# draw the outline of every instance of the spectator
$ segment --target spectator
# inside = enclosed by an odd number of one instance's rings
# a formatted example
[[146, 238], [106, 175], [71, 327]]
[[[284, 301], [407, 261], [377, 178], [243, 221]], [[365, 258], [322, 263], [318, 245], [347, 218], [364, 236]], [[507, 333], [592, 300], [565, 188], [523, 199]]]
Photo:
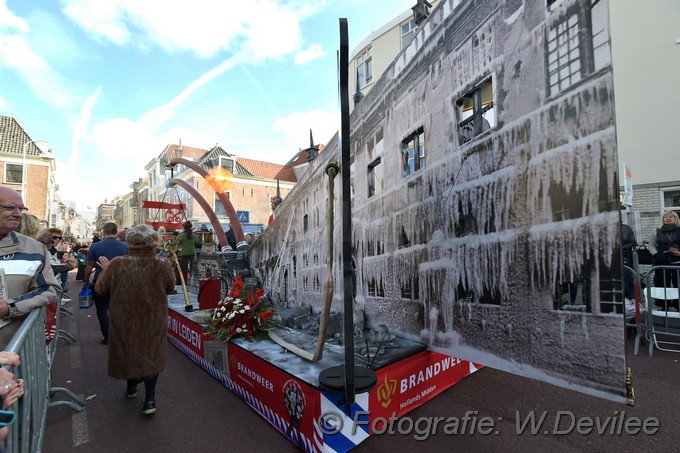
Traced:
[[76, 280], [84, 280], [84, 273], [87, 262], [87, 254], [89, 250], [87, 246], [85, 245], [78, 249], [76, 255], [76, 259], [78, 262], [78, 268], [76, 278]]
[[129, 254], [116, 259], [110, 262], [106, 257], [101, 257], [98, 262], [104, 270], [98, 279], [95, 287], [96, 293], [105, 295], [110, 298], [110, 336], [108, 370], [109, 375], [114, 379], [127, 379], [127, 397], [132, 398], [136, 396], [138, 384], [143, 382], [145, 386], [145, 397], [142, 413], [148, 415], [156, 413], [155, 388], [159, 373], [164, 369], [167, 345], [166, 343], [168, 315], [167, 295], [174, 290], [174, 272], [168, 259], [156, 256], [158, 235], [150, 226], [142, 224], [130, 228], [127, 236], [129, 247]]
[[[75, 268], [78, 263], [76, 259], [70, 256], [70, 254], [65, 254], [63, 260], [59, 260], [55, 255], [51, 255], [51, 259], [50, 263], [54, 273], [56, 275], [67, 273]], [[55, 240], [53, 234], [48, 230], [43, 230], [37, 237], [38, 241], [45, 245], [49, 250], [54, 244]], [[65, 300], [62, 294], [62, 302], [67, 302], [71, 299]]]
[[[53, 240], [52, 247], [48, 246], [49, 251], [58, 262], [61, 262], [65, 254], [64, 250], [62, 246], [63, 236], [62, 230], [58, 228], [49, 228], [48, 230], [52, 235]], [[62, 296], [61, 298], [62, 302], [69, 302], [72, 300], [68, 295], [68, 272], [62, 272], [55, 274], [61, 283], [62, 289]]]
[[119, 241], [126, 242], [127, 231], [127, 227], [126, 229], [122, 230], [117, 233], [116, 237]]
[[[663, 213], [661, 226], [656, 233], [656, 244], [657, 252], [655, 255], [655, 265], [672, 266], [677, 267], [677, 269], [667, 269], [655, 272], [654, 279], [654, 285], [658, 287], [669, 287], [678, 288], [680, 269], [680, 218], [677, 213], [671, 210], [668, 210]], [[678, 300], [668, 300], [668, 307], [679, 308]], [[655, 305], [666, 308], [663, 300], [656, 300]]]
[[[636, 239], [632, 229], [628, 224], [621, 223], [622, 255], [623, 264], [631, 268], [633, 267], [633, 250], [637, 245]], [[628, 270], [625, 268], [623, 273], [624, 279], [624, 289], [625, 307], [627, 314], [627, 318], [629, 318], [635, 313], [635, 284], [634, 275]]]
[[36, 216], [29, 214], [25, 213], [22, 217], [20, 226], [18, 232], [27, 236], [35, 239], [41, 230], [42, 228]]
[[[104, 235], [104, 239], [92, 244], [89, 249], [87, 257], [87, 262], [84, 274], [85, 280], [92, 282], [94, 287], [101, 271], [101, 267], [99, 263], [100, 256], [106, 257], [109, 261], [119, 256], [128, 254], [128, 246], [126, 242], [119, 241], [116, 237], [118, 232], [116, 223], [110, 222], [104, 225], [102, 229]], [[101, 344], [107, 345], [109, 336], [109, 320], [108, 315], [109, 303], [109, 299], [107, 295], [98, 293], [94, 290], [93, 295], [101, 331], [103, 337]]]
[[[25, 207], [21, 196], [17, 191], [3, 186], [0, 190], [0, 254], [6, 259], [0, 260], [0, 267], [4, 268], [6, 281], [6, 292], [0, 299], [0, 318], [16, 319], [27, 315], [33, 308], [45, 306], [50, 302], [56, 299], [61, 290], [60, 284], [55, 277], [50, 265], [50, 253], [43, 245], [34, 239], [17, 232]], [[7, 326], [2, 329], [2, 340], [9, 340], [20, 324], [13, 322], [17, 328], [11, 329]]]
[[[12, 407], [17, 400], [23, 396], [24, 392], [24, 379], [13, 380], [15, 375], [3, 367], [8, 366], [20, 366], [20, 359], [19, 355], [13, 352], [2, 351], [0, 354], [0, 365], [4, 366], [0, 367], [0, 382], [4, 385], [0, 385], [0, 398], [2, 398], [2, 409], [6, 410]], [[4, 447], [5, 440], [9, 432], [8, 426], [0, 428], [0, 441]], [[0, 446], [0, 453], [5, 450]]]

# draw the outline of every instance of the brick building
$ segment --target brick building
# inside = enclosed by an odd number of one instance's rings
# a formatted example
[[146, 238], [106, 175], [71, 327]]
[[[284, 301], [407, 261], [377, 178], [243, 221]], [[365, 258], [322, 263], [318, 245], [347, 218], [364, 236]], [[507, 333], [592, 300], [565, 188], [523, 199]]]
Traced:
[[46, 224], [53, 224], [51, 217], [53, 203], [56, 199], [56, 187], [55, 178], [56, 164], [52, 151], [41, 149], [37, 144], [45, 144], [46, 142], [33, 139], [24, 129], [14, 117], [0, 116], [0, 168], [2, 172], [2, 185], [13, 188], [22, 194], [26, 205], [31, 213]]

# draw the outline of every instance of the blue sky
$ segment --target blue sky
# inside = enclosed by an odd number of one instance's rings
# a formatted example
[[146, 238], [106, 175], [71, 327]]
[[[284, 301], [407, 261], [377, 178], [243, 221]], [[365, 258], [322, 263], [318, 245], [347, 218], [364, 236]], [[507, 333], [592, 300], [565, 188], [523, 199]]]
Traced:
[[300, 148], [308, 147], [310, 127], [317, 143], [326, 143], [339, 127], [337, 78], [338, 18], [348, 18], [350, 51], [369, 34], [415, 4], [415, 0], [247, 0], [243, 1], [199, 0], [0, 0], [0, 115], [14, 116], [35, 140], [46, 140], [57, 159], [57, 180], [63, 202], [83, 212], [108, 199], [128, 192], [130, 184], [146, 174], [144, 166], [172, 142], [207, 149], [217, 144], [236, 156], [284, 164]]

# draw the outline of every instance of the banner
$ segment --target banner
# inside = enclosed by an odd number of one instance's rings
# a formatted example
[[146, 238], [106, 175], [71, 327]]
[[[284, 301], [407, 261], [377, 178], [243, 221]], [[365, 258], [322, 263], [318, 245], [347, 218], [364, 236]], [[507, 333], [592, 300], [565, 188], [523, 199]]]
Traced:
[[370, 392], [369, 402], [371, 410], [371, 417], [381, 417], [388, 418], [394, 414], [399, 417], [428, 401], [462, 379], [468, 376], [481, 367], [465, 360], [431, 351], [424, 351], [417, 355], [377, 370], [378, 383], [375, 389]]
[[211, 338], [203, 333], [203, 328], [197, 324], [188, 320], [187, 318], [179, 314], [173, 310], [168, 310], [168, 333], [174, 337], [190, 350], [202, 357], [204, 357], [204, 353], [203, 348], [204, 338]]
[[633, 205], [633, 191], [632, 172], [630, 167], [624, 161], [624, 197], [621, 203], [629, 207]]
[[187, 206], [183, 203], [176, 204], [172, 203], [154, 201], [148, 200], [144, 200], [142, 206], [143, 208], [166, 209], [178, 209], [185, 210]]
[[318, 416], [318, 391], [304, 382], [262, 360], [229, 341], [228, 348], [229, 374], [234, 387], [234, 391], [252, 407], [267, 419], [295, 444], [307, 451], [313, 448], [312, 440], [315, 420]]

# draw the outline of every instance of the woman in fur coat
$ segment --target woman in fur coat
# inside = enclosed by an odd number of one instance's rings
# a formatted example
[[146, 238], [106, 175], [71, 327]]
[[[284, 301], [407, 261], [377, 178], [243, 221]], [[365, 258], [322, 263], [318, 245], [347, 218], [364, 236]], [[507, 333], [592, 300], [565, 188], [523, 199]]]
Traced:
[[127, 230], [128, 255], [117, 257], [109, 262], [104, 256], [99, 263], [104, 270], [96, 282], [96, 293], [107, 294], [110, 300], [109, 313], [110, 320], [108, 374], [115, 379], [127, 379], [127, 397], [132, 398], [136, 396], [138, 384], [143, 382], [145, 386], [145, 399], [142, 412], [147, 415], [155, 413], [155, 388], [159, 373], [164, 369], [166, 357], [166, 343], [168, 311], [167, 295], [175, 289], [175, 281], [174, 272], [168, 259], [156, 256], [158, 234], [148, 225], [137, 225]]

